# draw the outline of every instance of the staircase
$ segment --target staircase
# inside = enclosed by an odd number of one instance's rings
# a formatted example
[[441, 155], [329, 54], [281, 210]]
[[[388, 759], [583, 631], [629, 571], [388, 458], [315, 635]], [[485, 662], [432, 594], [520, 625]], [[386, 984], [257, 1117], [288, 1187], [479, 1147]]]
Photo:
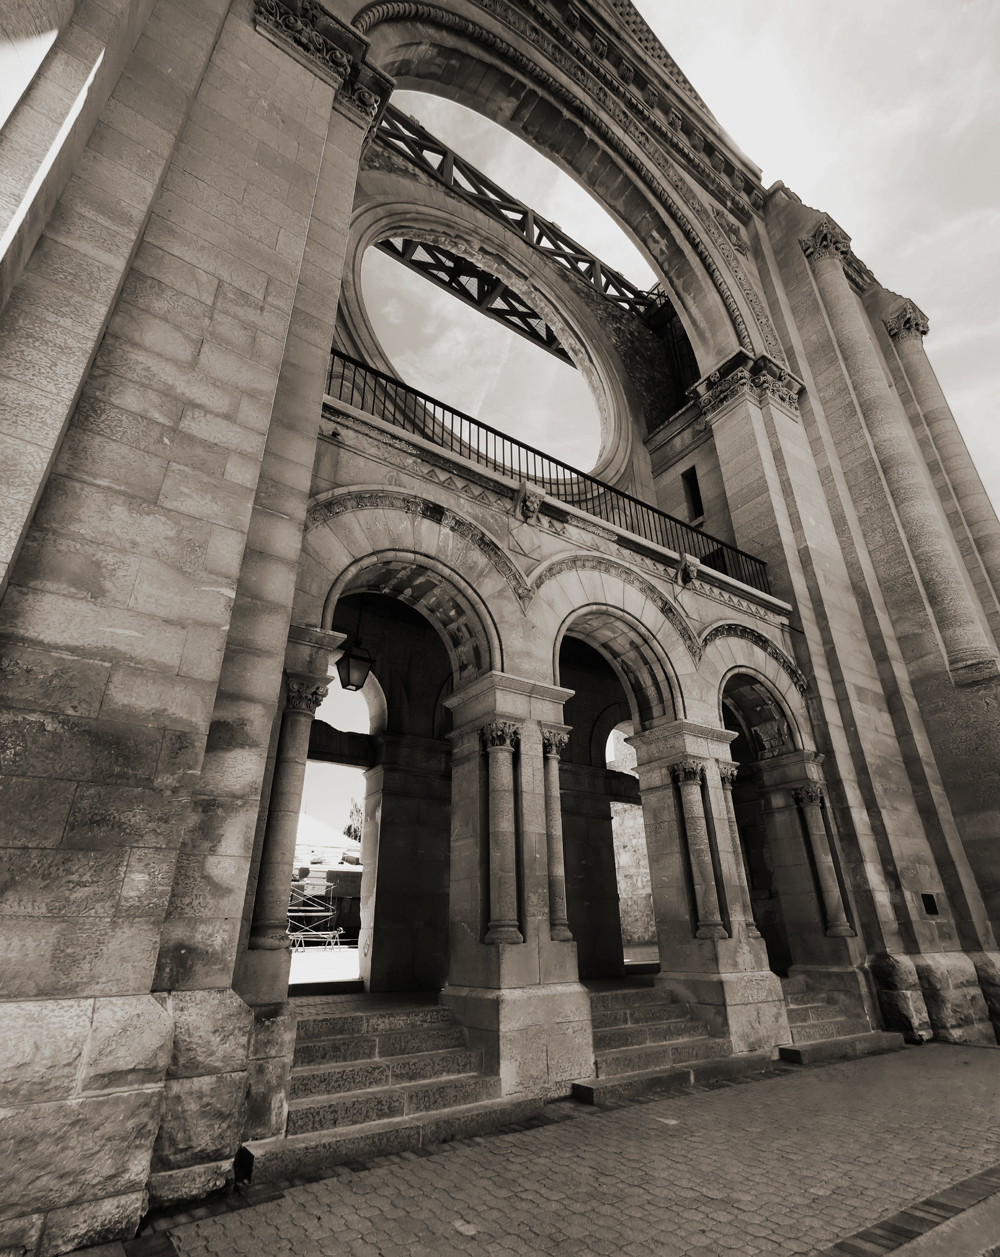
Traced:
[[541, 1111], [542, 1100], [501, 1100], [499, 1078], [482, 1073], [482, 1056], [467, 1045], [467, 1030], [456, 1023], [449, 1009], [436, 1005], [437, 994], [396, 996], [342, 995], [291, 1000], [298, 1017], [286, 1136], [249, 1142], [253, 1183], [310, 1172], [333, 1165], [410, 1150], [446, 1139], [476, 1135], [495, 1126], [521, 1121]]
[[590, 993], [597, 1078], [573, 1084], [573, 1096], [589, 1104], [607, 1103], [652, 1090], [671, 1089], [762, 1070], [770, 1059], [770, 1053], [753, 1053], [734, 1058], [729, 1039], [710, 1036], [706, 1022], [693, 1017], [688, 1004], [676, 1001], [667, 989], [654, 987], [652, 976], [645, 981], [641, 976], [624, 983], [615, 981], [584, 981]]
[[903, 1036], [897, 1033], [872, 1030], [860, 994], [842, 990], [820, 990], [815, 979], [804, 974], [781, 979], [792, 1044], [778, 1048], [781, 1060], [799, 1064], [808, 1064], [850, 1058], [896, 1050], [904, 1046]]

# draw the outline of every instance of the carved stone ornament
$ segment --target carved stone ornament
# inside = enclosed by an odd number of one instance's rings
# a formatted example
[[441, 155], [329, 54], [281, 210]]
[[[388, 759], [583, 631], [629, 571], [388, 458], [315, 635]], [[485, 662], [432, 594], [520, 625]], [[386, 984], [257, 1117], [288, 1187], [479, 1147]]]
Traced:
[[659, 92], [653, 84], [647, 84], [644, 95], [646, 102], [651, 110], [657, 110], [661, 103], [661, 97]]
[[671, 766], [670, 772], [681, 784], [692, 783], [700, 783], [704, 773], [704, 762], [699, 760], [683, 760]]
[[630, 64], [622, 63], [619, 73], [619, 76], [623, 84], [627, 86], [631, 84], [634, 78], [635, 73], [634, 69]]
[[592, 46], [595, 56], [602, 59], [607, 55], [608, 47], [607, 41], [602, 37], [595, 33], [592, 42]]
[[705, 145], [704, 137], [698, 131], [693, 130], [689, 138], [689, 145], [697, 152], [703, 152]]
[[719, 771], [723, 787], [730, 790], [732, 789], [736, 781], [740, 765], [735, 763], [727, 763], [719, 762]]
[[307, 712], [313, 716], [319, 706], [328, 694], [328, 686], [317, 682], [305, 682], [294, 680], [289, 680], [287, 686], [286, 707], [293, 710]]
[[778, 401], [796, 415], [798, 411], [798, 395], [803, 385], [781, 365], [765, 354], [750, 362], [745, 359], [741, 363], [735, 360], [708, 376], [703, 386], [705, 390], [699, 398], [702, 414], [708, 418], [739, 397], [746, 396], [760, 404], [772, 401]]
[[894, 316], [885, 320], [885, 325], [889, 334], [894, 340], [901, 341], [926, 335], [929, 329], [928, 319], [918, 307], [907, 299]]
[[570, 5], [565, 14], [565, 21], [570, 30], [577, 31], [580, 24], [580, 14]]
[[682, 557], [682, 561], [678, 565], [676, 572], [677, 583], [685, 587], [691, 584], [696, 579], [701, 566], [700, 562], [695, 557], [685, 553]]
[[369, 118], [374, 119], [380, 103], [380, 98], [368, 88], [359, 85], [351, 96], [351, 103], [364, 115]]
[[322, 78], [336, 88], [340, 88], [351, 72], [352, 56], [329, 37], [339, 24], [316, 0], [255, 0], [255, 19], [256, 29], [290, 52]]
[[720, 173], [724, 170], [724, 160], [721, 154], [717, 152], [714, 152], [710, 159], [710, 163], [715, 170]]
[[565, 749], [569, 741], [569, 733], [564, 731], [550, 730], [543, 730], [542, 735], [544, 754], [548, 756], [553, 756], [558, 758]]
[[519, 726], [515, 723], [504, 721], [494, 721], [482, 728], [481, 733], [483, 744], [485, 749], [501, 748], [513, 751], [518, 747], [520, 738]]
[[804, 808], [810, 806], [819, 806], [824, 798], [822, 788], [816, 784], [810, 784], [810, 785], [793, 790], [792, 794], [797, 805]]
[[682, 128], [682, 115], [675, 109], [671, 109], [668, 116], [667, 122], [669, 127], [679, 132]]
[[810, 237], [800, 238], [800, 244], [806, 256], [813, 262], [831, 257], [846, 259], [850, 251], [850, 237], [829, 217], [824, 216]]

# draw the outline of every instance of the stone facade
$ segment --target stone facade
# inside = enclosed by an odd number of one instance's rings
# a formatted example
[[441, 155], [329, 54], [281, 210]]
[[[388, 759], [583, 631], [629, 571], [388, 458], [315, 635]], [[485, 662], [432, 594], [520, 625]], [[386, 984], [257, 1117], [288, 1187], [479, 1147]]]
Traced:
[[[1000, 527], [924, 354], [925, 316], [870, 275], [839, 226], [778, 183], [768, 191], [625, 0], [443, 0], [438, 6], [326, 0], [83, 0], [48, 6], [60, 33], [0, 133], [0, 720], [0, 967], [0, 1093], [4, 1124], [0, 1246], [48, 1256], [133, 1233], [147, 1205], [192, 1199], [230, 1183], [241, 1144], [284, 1136], [294, 1031], [284, 922], [311, 719], [364, 596], [376, 643], [362, 897], [363, 972], [370, 990], [438, 990], [505, 1097], [553, 1097], [595, 1072], [588, 980], [624, 972], [611, 808], [641, 803], [662, 988], [688, 1004], [737, 1055], [790, 1042], [781, 979], [804, 979], [854, 1000], [867, 1026], [955, 1042], [992, 1043], [1000, 1018], [1000, 733]], [[452, 247], [529, 297], [593, 387], [604, 425], [598, 479], [684, 517], [683, 473], [697, 473], [705, 532], [767, 562], [770, 593], [512, 479], [350, 400], [327, 398], [330, 346], [388, 368], [359, 296], [363, 250], [398, 229]], [[649, 251], [701, 373], [680, 410], [668, 406], [661, 344], [645, 325], [466, 199], [392, 156], [376, 124], [394, 86], [443, 93], [499, 121], [572, 172]], [[607, 736], [628, 724], [638, 778], [606, 769]]]

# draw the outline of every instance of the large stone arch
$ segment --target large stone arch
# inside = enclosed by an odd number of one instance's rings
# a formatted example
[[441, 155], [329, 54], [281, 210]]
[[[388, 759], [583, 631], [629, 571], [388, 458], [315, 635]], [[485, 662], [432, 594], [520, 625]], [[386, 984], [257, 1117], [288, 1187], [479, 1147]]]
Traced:
[[505, 665], [499, 620], [524, 617], [519, 599], [527, 592], [519, 573], [495, 541], [472, 522], [428, 499], [373, 487], [365, 489], [338, 490], [321, 498], [310, 508], [299, 567], [296, 610], [302, 622], [330, 625], [337, 601], [345, 595], [371, 590], [399, 599], [423, 614], [437, 630], [451, 659], [456, 687]]
[[[541, 7], [529, 21], [500, 0], [491, 0], [487, 10], [394, 0], [361, 7], [353, 23], [371, 42], [370, 57], [402, 87], [446, 96], [503, 125], [549, 158], [595, 195], [649, 259], [669, 290], [704, 374], [741, 348], [754, 355], [764, 351], [782, 360], [784, 354], [759, 294], [692, 183], [669, 156], [671, 146], [697, 167], [715, 196], [746, 222], [752, 211], [747, 197], [724, 185], [685, 140], [670, 130], [666, 103], [652, 109], [588, 55], [574, 45], [567, 33]], [[710, 135], [714, 125], [706, 111], [700, 120]], [[732, 177], [752, 188], [736, 170]]]

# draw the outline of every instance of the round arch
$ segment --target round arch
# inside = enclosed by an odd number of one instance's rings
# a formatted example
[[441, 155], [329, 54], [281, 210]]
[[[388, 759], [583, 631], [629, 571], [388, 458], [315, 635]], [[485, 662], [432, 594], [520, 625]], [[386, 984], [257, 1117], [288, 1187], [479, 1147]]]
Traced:
[[[486, 11], [473, 20], [442, 5], [393, 2], [366, 5], [354, 19], [355, 26], [371, 40], [371, 59], [395, 79], [398, 87], [445, 96], [506, 127], [559, 166], [597, 198], [644, 253], [671, 295], [704, 374], [742, 348], [754, 356], [764, 351], [783, 361], [783, 352], [763, 303], [712, 213], [668, 155], [678, 138], [662, 118], [641, 104], [610, 75], [588, 73], [536, 24], [518, 18], [514, 28]], [[735, 206], [732, 187], [745, 180], [735, 169], [728, 191], [691, 147], [704, 149], [704, 135], [696, 130], [693, 146], [680, 145], [687, 159], [698, 165], [717, 197], [747, 218], [751, 210], [743, 196]], [[699, 121], [710, 138], [717, 125], [699, 111]]]

